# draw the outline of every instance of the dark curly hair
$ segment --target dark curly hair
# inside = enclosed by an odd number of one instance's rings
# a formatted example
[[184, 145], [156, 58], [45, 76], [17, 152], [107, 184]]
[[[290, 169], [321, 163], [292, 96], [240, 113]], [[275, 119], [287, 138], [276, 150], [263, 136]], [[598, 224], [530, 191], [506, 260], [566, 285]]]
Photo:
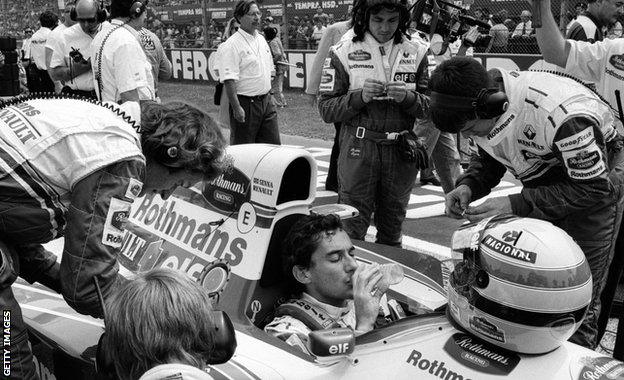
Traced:
[[383, 9], [394, 11], [398, 10], [400, 14], [399, 24], [394, 35], [394, 43], [400, 43], [404, 38], [411, 39], [407, 32], [409, 24], [410, 16], [408, 10], [407, 0], [356, 0], [353, 9], [352, 23], [355, 35], [352, 40], [354, 42], [363, 41], [365, 33], [368, 31], [370, 18], [371, 14], [377, 14]]
[[295, 279], [292, 273], [292, 267], [297, 266], [308, 268], [312, 265], [311, 258], [325, 234], [342, 228], [342, 222], [338, 216], [334, 214], [324, 215], [312, 214], [303, 217], [295, 223], [287, 235], [282, 246], [282, 261], [284, 274], [294, 295], [299, 294], [305, 290], [305, 286]]
[[[492, 81], [484, 67], [476, 60], [471, 57], [457, 56], [443, 62], [432, 72], [428, 85], [431, 92], [462, 97], [476, 97], [479, 92], [484, 88], [492, 87]], [[445, 132], [458, 133], [468, 120], [474, 120], [477, 116], [474, 110], [468, 110], [456, 108], [451, 104], [444, 104], [435, 101], [435, 94], [432, 94], [432, 100], [430, 105], [431, 113], [431, 119], [437, 128]]]
[[227, 167], [228, 163], [225, 153], [226, 142], [217, 123], [208, 115], [196, 107], [183, 102], [174, 102], [163, 104], [159, 104], [155, 102], [143, 102], [141, 106], [141, 140], [143, 153], [157, 162], [175, 170], [200, 171], [208, 179], [216, 177]]
[[258, 5], [256, 1], [254, 0], [239, 0], [234, 9], [233, 16], [236, 20], [240, 22], [240, 19], [248, 13], [252, 5]]
[[39, 17], [39, 21], [42, 27], [53, 29], [57, 26], [58, 22], [58, 16], [53, 12], [49, 10], [45, 10]]

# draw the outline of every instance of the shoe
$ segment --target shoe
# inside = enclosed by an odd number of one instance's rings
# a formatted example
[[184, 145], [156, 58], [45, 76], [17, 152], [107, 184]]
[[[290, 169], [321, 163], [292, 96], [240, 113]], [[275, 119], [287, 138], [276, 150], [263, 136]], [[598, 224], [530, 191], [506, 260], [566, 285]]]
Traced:
[[432, 184], [430, 185], [441, 187], [441, 183], [439, 179], [435, 176], [430, 176], [432, 177], [422, 178], [420, 180], [420, 184], [423, 185]]

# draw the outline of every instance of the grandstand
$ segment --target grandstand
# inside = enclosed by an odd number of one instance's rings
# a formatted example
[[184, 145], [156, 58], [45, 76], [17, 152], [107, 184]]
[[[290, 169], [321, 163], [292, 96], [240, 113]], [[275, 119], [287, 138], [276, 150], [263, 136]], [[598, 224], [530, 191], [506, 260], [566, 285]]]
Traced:
[[35, 30], [39, 28], [38, 18], [41, 13], [46, 10], [50, 10], [59, 13], [58, 0], [0, 0], [0, 12], [3, 16], [0, 19], [0, 35], [9, 35], [22, 39], [24, 28], [29, 27]]

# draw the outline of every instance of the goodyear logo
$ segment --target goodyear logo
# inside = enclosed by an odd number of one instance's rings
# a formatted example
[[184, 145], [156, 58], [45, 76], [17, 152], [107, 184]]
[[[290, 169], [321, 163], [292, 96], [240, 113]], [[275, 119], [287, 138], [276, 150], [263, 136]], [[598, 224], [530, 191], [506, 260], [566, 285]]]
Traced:
[[348, 60], [353, 61], [366, 61], [371, 60], [372, 57], [370, 53], [361, 49], [355, 51], [348, 54]]
[[500, 254], [517, 260], [534, 264], [536, 261], [536, 253], [520, 249], [497, 239], [490, 235], [487, 235], [481, 243], [495, 252]]

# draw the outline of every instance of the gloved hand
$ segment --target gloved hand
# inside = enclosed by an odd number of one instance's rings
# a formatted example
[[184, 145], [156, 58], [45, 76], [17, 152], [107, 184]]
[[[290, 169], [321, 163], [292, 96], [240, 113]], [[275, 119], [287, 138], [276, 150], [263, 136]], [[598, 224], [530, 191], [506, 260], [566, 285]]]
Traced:
[[413, 163], [421, 170], [429, 167], [429, 160], [425, 143], [420, 142], [412, 130], [408, 131], [402, 131], [399, 135], [397, 141], [397, 148], [401, 159], [406, 162]]

